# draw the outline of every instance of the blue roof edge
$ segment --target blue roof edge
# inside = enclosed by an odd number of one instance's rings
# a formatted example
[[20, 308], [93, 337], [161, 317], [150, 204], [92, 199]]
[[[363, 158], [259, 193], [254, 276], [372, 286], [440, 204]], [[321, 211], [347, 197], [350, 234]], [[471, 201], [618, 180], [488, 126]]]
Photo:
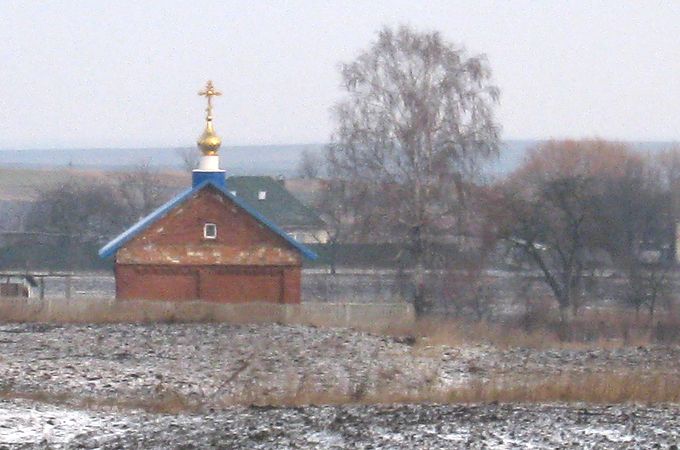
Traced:
[[208, 185], [216, 189], [222, 194], [228, 197], [249, 214], [268, 228], [277, 234], [301, 253], [308, 259], [313, 261], [317, 259], [318, 255], [306, 246], [291, 237], [282, 229], [262, 215], [246, 202], [233, 195], [224, 187], [218, 185], [211, 180], [206, 180], [179, 194], [133, 225], [108, 243], [99, 250], [98, 255], [102, 258], [108, 258], [114, 255], [122, 246], [174, 208], [183, 202], [188, 198]]

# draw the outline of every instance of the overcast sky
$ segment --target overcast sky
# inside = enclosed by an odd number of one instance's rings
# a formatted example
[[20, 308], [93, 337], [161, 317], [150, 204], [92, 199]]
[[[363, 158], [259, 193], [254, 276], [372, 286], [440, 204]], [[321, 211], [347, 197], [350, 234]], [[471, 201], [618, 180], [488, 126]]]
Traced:
[[215, 102], [216, 128], [226, 144], [325, 143], [333, 127], [328, 108], [340, 97], [338, 63], [351, 60], [375, 39], [377, 30], [384, 25], [409, 24], [421, 30], [439, 30], [451, 42], [465, 46], [469, 53], [486, 53], [502, 95], [498, 113], [504, 138], [599, 137], [626, 140], [680, 140], [680, 2], [608, 1], [381, 1], [138, 1], [26, 1], [0, 0], [0, 148], [192, 146], [202, 130], [204, 100], [196, 95], [209, 77], [224, 94]]

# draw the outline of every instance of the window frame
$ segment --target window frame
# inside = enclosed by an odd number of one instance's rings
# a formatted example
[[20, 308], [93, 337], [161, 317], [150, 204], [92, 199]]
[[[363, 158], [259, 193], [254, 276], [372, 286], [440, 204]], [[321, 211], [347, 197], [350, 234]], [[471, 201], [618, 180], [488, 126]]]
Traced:
[[[205, 223], [203, 229], [203, 238], [207, 240], [215, 240], [217, 237], [217, 225], [214, 223]], [[212, 228], [215, 232], [211, 235], [209, 235], [208, 230], [210, 228]]]

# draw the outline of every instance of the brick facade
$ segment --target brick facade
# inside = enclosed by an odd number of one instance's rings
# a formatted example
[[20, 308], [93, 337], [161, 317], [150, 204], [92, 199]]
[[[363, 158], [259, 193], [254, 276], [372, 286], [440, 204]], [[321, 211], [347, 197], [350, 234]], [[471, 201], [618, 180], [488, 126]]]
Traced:
[[[216, 189], [208, 186], [170, 211], [118, 250], [115, 267], [117, 299], [189, 300], [198, 299], [228, 303], [259, 301], [282, 303], [300, 303], [301, 256], [288, 242], [258, 221], [235, 203]], [[205, 239], [203, 233], [205, 223], [217, 224], [217, 235], [215, 239]]]

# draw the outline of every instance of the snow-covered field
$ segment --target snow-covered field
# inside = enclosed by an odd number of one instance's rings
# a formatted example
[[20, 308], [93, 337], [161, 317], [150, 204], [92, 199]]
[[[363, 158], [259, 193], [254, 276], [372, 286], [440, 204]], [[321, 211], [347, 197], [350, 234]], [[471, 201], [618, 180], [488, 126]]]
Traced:
[[[677, 373], [680, 368], [680, 347], [631, 347], [607, 349], [503, 349], [482, 345], [445, 346], [369, 334], [357, 331], [271, 324], [246, 326], [206, 324], [96, 325], [9, 324], [0, 326], [0, 447], [37, 448], [308, 448], [655, 448], [669, 448], [680, 440], [680, 405], [664, 406], [625, 405], [611, 406], [542, 404], [530, 405], [381, 405], [363, 404], [375, 393], [398, 395], [428, 389], [448, 389], [498, 377], [547, 377], [562, 373], [607, 373], [630, 368]], [[272, 407], [267, 404], [298, 404], [303, 396], [342, 403], [337, 406], [306, 406]]]
[[190, 449], [227, 448], [251, 449], [290, 448], [325, 449], [329, 448], [450, 449], [512, 449], [523, 448], [546, 449], [568, 448], [615, 449], [628, 448], [651, 449], [655, 448], [672, 449], [680, 440], [677, 415], [680, 411], [677, 407], [524, 405], [464, 405], [336, 406], [294, 408], [233, 407], [198, 415], [172, 415], [137, 412], [77, 411], [65, 407], [20, 401], [0, 401], [0, 448], [46, 448], [157, 449], [180, 448]]

